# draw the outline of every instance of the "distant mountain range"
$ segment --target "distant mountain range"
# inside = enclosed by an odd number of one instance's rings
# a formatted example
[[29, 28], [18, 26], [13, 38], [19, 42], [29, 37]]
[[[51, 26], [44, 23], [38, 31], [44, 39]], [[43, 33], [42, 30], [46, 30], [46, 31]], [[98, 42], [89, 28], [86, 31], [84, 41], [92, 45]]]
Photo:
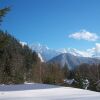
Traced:
[[82, 57], [87, 57], [100, 59], [100, 53], [98, 53], [94, 50], [89, 51], [91, 50], [86, 51], [82, 51], [75, 49], [67, 48], [66, 50], [65, 48], [57, 50], [51, 49], [46, 46], [46, 45], [37, 44], [33, 44], [29, 47], [31, 47], [31, 49], [35, 51], [41, 55], [42, 59], [42, 60], [47, 61], [48, 61], [54, 57], [59, 55], [63, 53], [67, 53], [71, 54], [75, 56]]
[[32, 47], [31, 48], [32, 50], [37, 52], [42, 62], [44, 61], [45, 62], [49, 62], [49, 63], [53, 62], [58, 63], [62, 66], [65, 66], [63, 65], [67, 64], [69, 68], [73, 68], [83, 63], [92, 64], [100, 63], [100, 54], [96, 55], [98, 54], [94, 52], [95, 51], [91, 52], [80, 51], [76, 49], [69, 49], [71, 48], [65, 49], [61, 49], [57, 50], [51, 49], [46, 46], [44, 46], [40, 44], [34, 44], [30, 46]]

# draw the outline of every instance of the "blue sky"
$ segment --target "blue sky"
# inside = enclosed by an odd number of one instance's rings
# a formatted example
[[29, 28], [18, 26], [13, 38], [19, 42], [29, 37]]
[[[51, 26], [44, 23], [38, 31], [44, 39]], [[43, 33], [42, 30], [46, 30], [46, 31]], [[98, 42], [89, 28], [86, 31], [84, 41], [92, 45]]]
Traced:
[[[37, 43], [44, 44], [51, 48], [57, 49], [60, 48], [75, 48], [81, 50], [85, 50], [94, 47], [96, 43], [99, 43], [100, 29], [100, 0], [0, 0], [3, 2], [0, 2], [0, 7], [8, 6], [10, 5], [11, 6], [11, 10], [8, 15], [4, 18], [4, 21], [2, 25], [2, 28], [7, 31], [18, 39], [22, 41], [29, 43], [27, 44]], [[98, 37], [93, 40], [90, 39], [94, 37], [96, 36]], [[86, 36], [88, 37], [83, 37]]]

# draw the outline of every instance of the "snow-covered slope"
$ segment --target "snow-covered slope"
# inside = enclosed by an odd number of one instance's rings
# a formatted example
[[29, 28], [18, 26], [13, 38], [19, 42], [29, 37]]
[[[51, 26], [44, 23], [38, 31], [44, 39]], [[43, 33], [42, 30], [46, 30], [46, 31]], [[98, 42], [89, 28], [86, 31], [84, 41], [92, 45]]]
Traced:
[[91, 56], [88, 52], [84, 51], [82, 51], [75, 49], [68, 48], [67, 51], [67, 53], [69, 53], [75, 56], [84, 57], [91, 57]]
[[44, 60], [40, 53], [37, 53], [39, 58], [40, 58], [41, 62], [44, 62]]
[[[9, 88], [6, 88], [10, 86], [6, 86], [4, 85], [0, 86], [0, 89], [2, 86], [2, 91], [0, 91], [0, 100], [100, 100], [100, 93], [96, 92], [94, 92], [86, 90], [79, 89], [67, 87], [59, 87], [52, 85], [34, 84], [26, 84], [24, 85], [20, 85], [22, 86], [18, 85], [17, 86], [15, 85], [10, 85], [11, 89], [10, 87], [8, 92], [8, 89], [7, 91], [3, 91], [3, 89], [5, 90]], [[21, 88], [22, 87], [26, 88], [30, 88], [26, 90], [21, 90]], [[14, 88], [16, 89], [13, 91], [9, 91], [13, 88]], [[37, 85], [38, 88], [36, 89], [35, 85], [36, 86]], [[17, 89], [20, 88], [20, 91]], [[18, 88], [15, 88], [16, 86]], [[29, 89], [31, 88], [31, 90]]]
[[61, 54], [53, 58], [49, 61], [47, 62], [50, 63], [57, 63], [61, 65], [62, 66], [64, 66], [66, 63], [68, 65], [69, 69], [72, 69], [83, 63], [90, 64], [99, 64], [100, 62], [100, 60], [98, 59], [86, 57], [83, 57], [75, 56], [69, 53], [65, 53]]

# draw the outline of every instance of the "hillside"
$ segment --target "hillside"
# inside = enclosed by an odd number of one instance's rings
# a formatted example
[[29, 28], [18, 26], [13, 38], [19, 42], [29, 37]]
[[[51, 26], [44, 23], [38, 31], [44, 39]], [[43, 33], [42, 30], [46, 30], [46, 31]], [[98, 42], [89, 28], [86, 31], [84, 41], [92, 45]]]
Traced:
[[0, 83], [7, 84], [14, 83], [18, 84], [16, 83], [22, 83], [26, 80], [28, 81], [32, 81], [33, 79], [33, 75], [32, 77], [33, 73], [32, 71], [34, 67], [35, 66], [37, 65], [35, 64], [40, 62], [40, 60], [37, 54], [31, 50], [28, 46], [29, 45], [22, 45], [19, 40], [18, 40], [6, 32], [0, 30]]

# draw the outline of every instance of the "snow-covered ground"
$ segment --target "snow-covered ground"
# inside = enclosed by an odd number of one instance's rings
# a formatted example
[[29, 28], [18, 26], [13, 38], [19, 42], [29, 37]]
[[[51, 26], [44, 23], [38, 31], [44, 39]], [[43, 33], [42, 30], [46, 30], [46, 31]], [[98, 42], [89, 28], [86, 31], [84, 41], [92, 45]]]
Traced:
[[34, 83], [32, 84], [16, 85], [0, 85], [0, 100], [100, 100], [100, 93], [86, 90], [79, 89], [67, 87], [63, 87], [51, 85], [39, 84]]

